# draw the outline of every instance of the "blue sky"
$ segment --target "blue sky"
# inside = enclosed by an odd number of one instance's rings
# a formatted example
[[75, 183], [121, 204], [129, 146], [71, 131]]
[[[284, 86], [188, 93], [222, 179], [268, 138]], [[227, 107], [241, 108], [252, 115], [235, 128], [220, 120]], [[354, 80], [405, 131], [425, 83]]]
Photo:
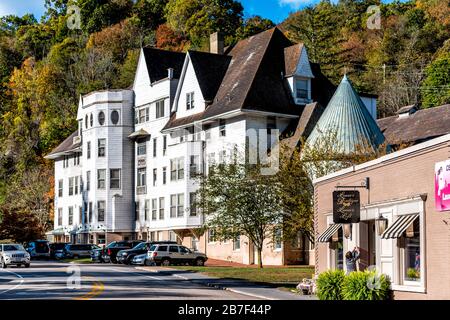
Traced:
[[[240, 0], [244, 7], [244, 12], [246, 16], [259, 15], [271, 19], [276, 23], [282, 22], [289, 14], [289, 13], [307, 5], [319, 2], [319, 0]], [[8, 14], [23, 15], [32, 12], [38, 19], [44, 13], [44, 0], [0, 0], [0, 17]], [[391, 0], [387, 0], [386, 2], [392, 1]]]
[[[319, 0], [240, 0], [244, 6], [245, 16], [258, 15], [272, 19], [276, 23], [283, 21], [289, 14], [291, 12], [307, 4], [316, 2]], [[44, 0], [0, 0], [0, 17], [8, 14], [23, 15], [32, 12], [38, 19], [44, 13]]]

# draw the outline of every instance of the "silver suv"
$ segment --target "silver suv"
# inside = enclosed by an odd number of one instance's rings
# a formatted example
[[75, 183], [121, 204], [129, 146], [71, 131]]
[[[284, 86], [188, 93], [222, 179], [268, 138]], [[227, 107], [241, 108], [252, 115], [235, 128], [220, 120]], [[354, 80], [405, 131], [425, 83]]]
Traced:
[[156, 245], [152, 245], [148, 251], [146, 265], [153, 264], [165, 266], [169, 266], [172, 264], [188, 264], [198, 266], [203, 266], [208, 259], [206, 255], [202, 253], [198, 252], [194, 252], [184, 246], [180, 245], [170, 244], [158, 244]]
[[23, 265], [27, 268], [30, 267], [30, 254], [26, 251], [22, 245], [18, 244], [0, 244], [0, 264], [3, 269], [10, 265], [15, 265], [19, 266]]

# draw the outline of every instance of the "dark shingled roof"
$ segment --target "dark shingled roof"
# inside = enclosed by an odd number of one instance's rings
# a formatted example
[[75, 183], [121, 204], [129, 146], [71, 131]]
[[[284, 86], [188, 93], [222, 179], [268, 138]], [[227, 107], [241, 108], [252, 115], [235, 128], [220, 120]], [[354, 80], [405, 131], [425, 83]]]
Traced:
[[404, 143], [408, 144], [412, 143], [414, 144], [422, 142], [450, 133], [450, 104], [442, 105], [442, 106], [419, 110], [409, 115], [403, 117], [395, 116], [379, 119], [378, 124], [388, 143], [392, 145], [398, 145]]
[[212, 102], [222, 82], [231, 60], [230, 56], [194, 51], [189, 51], [189, 55], [201, 90], [205, 101]]
[[59, 145], [49, 153], [46, 157], [46, 158], [50, 158], [60, 153], [71, 151], [81, 146], [81, 143], [73, 144], [73, 139], [78, 135], [78, 131], [76, 131], [73, 133]]
[[162, 130], [163, 131], [172, 128], [182, 127], [187, 125], [192, 124], [197, 121], [199, 121], [203, 118], [204, 114], [204, 112], [200, 112], [200, 113], [193, 114], [193, 115], [181, 118], [176, 119], [176, 113], [172, 114], [172, 115], [169, 120], [165, 126]]
[[185, 58], [185, 53], [176, 52], [151, 48], [144, 48], [143, 50], [146, 63], [151, 82], [153, 83], [168, 77], [168, 69], [173, 67], [174, 71], [174, 78], [179, 79], [180, 77]]
[[290, 76], [294, 75], [297, 70], [298, 62], [299, 61], [301, 56], [302, 50], [304, 46], [302, 43], [301, 43], [288, 47], [284, 49], [285, 55], [285, 72], [284, 72], [286, 76]]
[[285, 69], [284, 48], [292, 46], [291, 42], [286, 38], [278, 28], [274, 28], [238, 42], [229, 53], [232, 59], [212, 105], [205, 110], [204, 119], [220, 115], [227, 112], [246, 109], [294, 115], [298, 115], [298, 110], [296, 110], [290, 90], [281, 76]]

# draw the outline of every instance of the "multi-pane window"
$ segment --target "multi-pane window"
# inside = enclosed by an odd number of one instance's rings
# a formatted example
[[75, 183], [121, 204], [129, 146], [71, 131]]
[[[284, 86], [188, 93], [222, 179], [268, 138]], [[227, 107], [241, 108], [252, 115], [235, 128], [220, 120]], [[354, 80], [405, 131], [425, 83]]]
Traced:
[[79, 210], [79, 224], [82, 224], [83, 222], [83, 215], [82, 217], [83, 213], [83, 209], [80, 205]]
[[170, 198], [170, 216], [171, 218], [175, 218], [177, 215], [177, 195], [171, 195]]
[[163, 167], [162, 178], [162, 182], [164, 186], [167, 182], [167, 167]]
[[90, 159], [91, 157], [91, 142], [89, 142], [91, 141], [87, 142], [87, 159]]
[[98, 157], [105, 157], [106, 155], [106, 139], [98, 139]]
[[143, 143], [138, 143], [137, 148], [137, 155], [140, 156], [146, 155], [146, 142], [141, 142]]
[[420, 254], [421, 249], [420, 236], [420, 219], [416, 218], [408, 227], [398, 241], [400, 254], [400, 262], [401, 268], [400, 273], [402, 276], [402, 284], [413, 284], [420, 283], [423, 276], [421, 273], [421, 258]]
[[100, 189], [105, 189], [106, 187], [106, 170], [104, 169], [101, 169], [97, 170], [97, 188]]
[[146, 168], [140, 168], [138, 169], [137, 182], [137, 186], [146, 186]]
[[156, 117], [157, 119], [165, 116], [165, 101], [163, 100], [161, 100], [156, 102]]
[[209, 229], [208, 232], [208, 242], [211, 243], [215, 242], [216, 241], [216, 237], [215, 230], [213, 229]]
[[88, 191], [90, 190], [91, 178], [91, 173], [92, 172], [88, 171], [86, 173], [86, 190]]
[[178, 194], [177, 197], [177, 217], [183, 217], [184, 215], [184, 194]]
[[152, 199], [152, 220], [157, 220], [157, 199], [155, 198], [156, 199]]
[[276, 250], [280, 250], [282, 247], [282, 232], [281, 228], [277, 228], [274, 232], [274, 249]]
[[148, 200], [145, 201], [144, 214], [144, 220], [147, 221], [148, 221], [149, 214], [150, 208], [150, 201]]
[[193, 109], [194, 107], [194, 92], [191, 92], [186, 94], [186, 109], [189, 110]]
[[70, 207], [69, 208], [68, 223], [69, 225], [73, 225], [73, 208], [72, 206]]
[[121, 187], [121, 169], [110, 169], [110, 188], [113, 189], [120, 189]]
[[140, 204], [139, 202], [135, 202], [135, 221], [139, 221], [140, 220], [140, 216], [139, 212], [140, 208]]
[[234, 239], [233, 240], [233, 250], [240, 250], [241, 245], [240, 240], [240, 236], [239, 236]]
[[157, 138], [154, 138], [153, 141], [153, 157], [156, 157], [157, 155]]
[[63, 197], [63, 181], [62, 179], [58, 181], [58, 197]]
[[220, 164], [224, 164], [225, 163], [226, 155], [226, 150], [221, 150], [219, 153], [219, 162]]
[[159, 218], [160, 220], [164, 220], [165, 216], [165, 199], [164, 197], [160, 197], [159, 200]]
[[74, 193], [76, 196], [78, 193], [79, 181], [79, 177], [77, 177], [79, 176], [75, 177]]
[[64, 156], [63, 159], [63, 168], [67, 168], [69, 165], [69, 158], [68, 156]]
[[157, 184], [157, 169], [155, 169], [157, 168], [153, 169], [153, 186], [156, 186]]
[[75, 178], [71, 177], [69, 179], [69, 196], [72, 196], [74, 193], [74, 179]]
[[226, 135], [226, 121], [224, 119], [220, 119], [219, 122], [219, 136], [221, 137], [225, 137]]
[[308, 99], [308, 80], [298, 79], [296, 82], [296, 94], [297, 98], [302, 99]]
[[149, 107], [145, 107], [138, 110], [136, 116], [136, 124], [144, 123], [148, 121], [149, 121]]
[[181, 180], [184, 179], [184, 157], [180, 157], [182, 158], [179, 158], [171, 160], [171, 181]]
[[62, 208], [58, 208], [58, 226], [62, 226], [63, 222], [63, 210]]
[[81, 154], [79, 153], [77, 153], [75, 154], [73, 160], [74, 158], [74, 166], [76, 166], [80, 165], [80, 158]]
[[105, 201], [98, 201], [97, 206], [97, 213], [98, 213], [97, 217], [97, 221], [100, 222], [104, 222], [105, 220], [105, 208], [106, 204]]
[[190, 216], [197, 216], [197, 194], [194, 192], [193, 192], [189, 194], [190, 200]]
[[167, 152], [167, 137], [165, 134], [163, 137], [163, 156], [165, 156]]
[[191, 155], [190, 158], [190, 166], [189, 170], [190, 174], [190, 177], [195, 177], [199, 172], [199, 165], [200, 165], [199, 161], [200, 157], [197, 155]]

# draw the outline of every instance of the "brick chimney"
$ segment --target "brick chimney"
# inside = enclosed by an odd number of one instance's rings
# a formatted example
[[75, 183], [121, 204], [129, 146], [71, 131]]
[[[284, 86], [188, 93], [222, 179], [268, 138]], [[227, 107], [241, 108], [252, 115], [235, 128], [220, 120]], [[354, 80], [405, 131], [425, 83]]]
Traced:
[[224, 54], [224, 37], [222, 33], [218, 32], [211, 34], [210, 39], [210, 53], [217, 54]]

